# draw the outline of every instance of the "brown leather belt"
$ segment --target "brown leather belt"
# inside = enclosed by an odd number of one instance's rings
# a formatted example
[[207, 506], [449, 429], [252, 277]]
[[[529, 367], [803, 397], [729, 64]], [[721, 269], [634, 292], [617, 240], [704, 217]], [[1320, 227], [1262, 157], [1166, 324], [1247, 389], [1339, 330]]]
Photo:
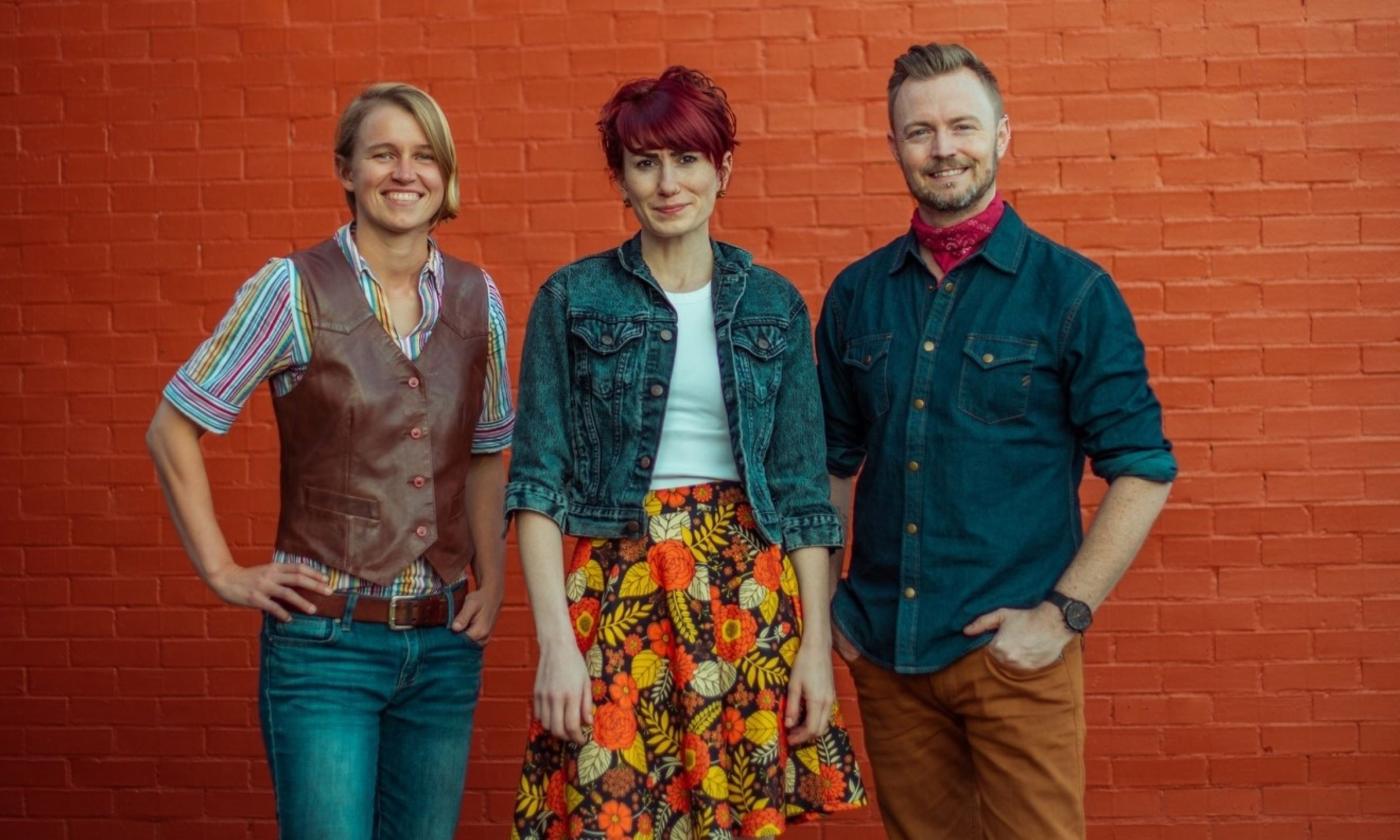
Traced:
[[[387, 598], [360, 596], [356, 601], [352, 615], [353, 620], [387, 624], [391, 630], [404, 630], [423, 627], [445, 627], [452, 616], [451, 610], [454, 602], [459, 609], [461, 597], [468, 591], [464, 581], [440, 593], [416, 597], [402, 596]], [[330, 618], [344, 617], [348, 597], [347, 593], [339, 592], [327, 595], [298, 588], [298, 593], [315, 607], [318, 615]]]

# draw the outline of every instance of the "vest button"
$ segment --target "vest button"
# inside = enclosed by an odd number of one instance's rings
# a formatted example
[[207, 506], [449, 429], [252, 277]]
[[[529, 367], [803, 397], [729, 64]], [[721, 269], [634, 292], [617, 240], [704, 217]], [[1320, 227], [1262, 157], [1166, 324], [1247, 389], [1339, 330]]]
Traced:
[[420, 383], [419, 378], [415, 376], [411, 376], [407, 381], [408, 387], [415, 389], [419, 387]]
[[412, 479], [412, 483], [415, 488], [422, 488], [426, 483], [426, 479], [422, 475], [416, 476]]
[[416, 440], [422, 438], [423, 433], [420, 427], [415, 427], [410, 430], [410, 437]]
[[415, 533], [418, 537], [422, 538], [427, 536], [428, 532], [428, 528], [424, 525], [420, 525], [415, 529]]

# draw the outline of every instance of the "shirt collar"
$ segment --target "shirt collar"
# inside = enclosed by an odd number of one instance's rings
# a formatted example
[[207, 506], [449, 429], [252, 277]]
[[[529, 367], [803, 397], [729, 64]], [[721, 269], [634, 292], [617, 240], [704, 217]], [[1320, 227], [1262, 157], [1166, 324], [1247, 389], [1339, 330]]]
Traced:
[[[980, 250], [968, 260], [982, 259], [1003, 273], [1014, 274], [1018, 269], [1024, 250], [1028, 232], [1026, 225], [1008, 201], [1003, 216]], [[892, 276], [902, 269], [908, 260], [912, 259], [923, 266], [919, 253], [919, 242], [910, 229], [901, 239], [889, 272]]]
[[[357, 270], [357, 276], [368, 276], [377, 283], [378, 282], [367, 262], [358, 250], [354, 235], [355, 223], [351, 221], [336, 231], [334, 238], [350, 265]], [[441, 293], [443, 272], [442, 255], [433, 238], [428, 236], [429, 258], [425, 261], [420, 278], [420, 284], [425, 276], [437, 291]]]

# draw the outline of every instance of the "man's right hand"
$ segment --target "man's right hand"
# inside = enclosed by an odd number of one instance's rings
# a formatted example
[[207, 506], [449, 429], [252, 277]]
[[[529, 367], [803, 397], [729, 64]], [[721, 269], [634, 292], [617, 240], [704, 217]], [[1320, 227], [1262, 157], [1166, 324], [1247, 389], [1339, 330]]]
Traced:
[[269, 563], [255, 566], [245, 567], [229, 562], [217, 571], [209, 574], [208, 583], [217, 596], [227, 603], [255, 608], [267, 612], [283, 622], [290, 621], [292, 616], [282, 603], [289, 604], [305, 614], [315, 614], [315, 607], [297, 592], [297, 588], [312, 590], [328, 595], [332, 591], [325, 575], [299, 563]]
[[841, 658], [848, 663], [853, 662], [861, 657], [861, 653], [844, 635], [837, 624], [832, 622], [832, 635], [833, 647]]
[[542, 726], [557, 738], [583, 744], [587, 740], [582, 726], [592, 725], [594, 708], [591, 682], [584, 658], [571, 639], [564, 644], [542, 646], [534, 692], [534, 711]]

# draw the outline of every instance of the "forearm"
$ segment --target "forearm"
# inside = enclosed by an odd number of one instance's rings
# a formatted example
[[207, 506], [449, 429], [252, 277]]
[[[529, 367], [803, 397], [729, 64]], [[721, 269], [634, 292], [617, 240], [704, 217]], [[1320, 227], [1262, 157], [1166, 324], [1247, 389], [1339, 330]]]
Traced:
[[505, 543], [502, 526], [502, 516], [505, 476], [504, 459], [501, 453], [472, 455], [464, 490], [466, 513], [471, 529], [475, 552], [472, 568], [477, 588], [489, 591], [504, 591], [504, 563]]
[[1168, 497], [1171, 484], [1151, 481], [1131, 476], [1123, 476], [1112, 482], [1099, 507], [1098, 512], [1076, 556], [1057, 583], [1056, 589], [1066, 595], [1085, 602], [1096, 610], [1132, 563]]
[[828, 551], [820, 546], [793, 550], [790, 555], [797, 577], [803, 612], [803, 644], [810, 643], [823, 647], [829, 647], [831, 643], [830, 611], [831, 587], [829, 569]]
[[199, 440], [202, 430], [166, 401], [162, 400], [147, 431], [146, 440], [173, 521], [187, 555], [202, 579], [207, 583], [228, 567], [234, 565], [230, 550], [218, 524], [212, 500], [212, 493]]
[[542, 647], [574, 643], [564, 585], [563, 564], [563, 536], [556, 523], [548, 517], [535, 511], [521, 510], [517, 518], [517, 532], [523, 570], [536, 627], [537, 639]]

